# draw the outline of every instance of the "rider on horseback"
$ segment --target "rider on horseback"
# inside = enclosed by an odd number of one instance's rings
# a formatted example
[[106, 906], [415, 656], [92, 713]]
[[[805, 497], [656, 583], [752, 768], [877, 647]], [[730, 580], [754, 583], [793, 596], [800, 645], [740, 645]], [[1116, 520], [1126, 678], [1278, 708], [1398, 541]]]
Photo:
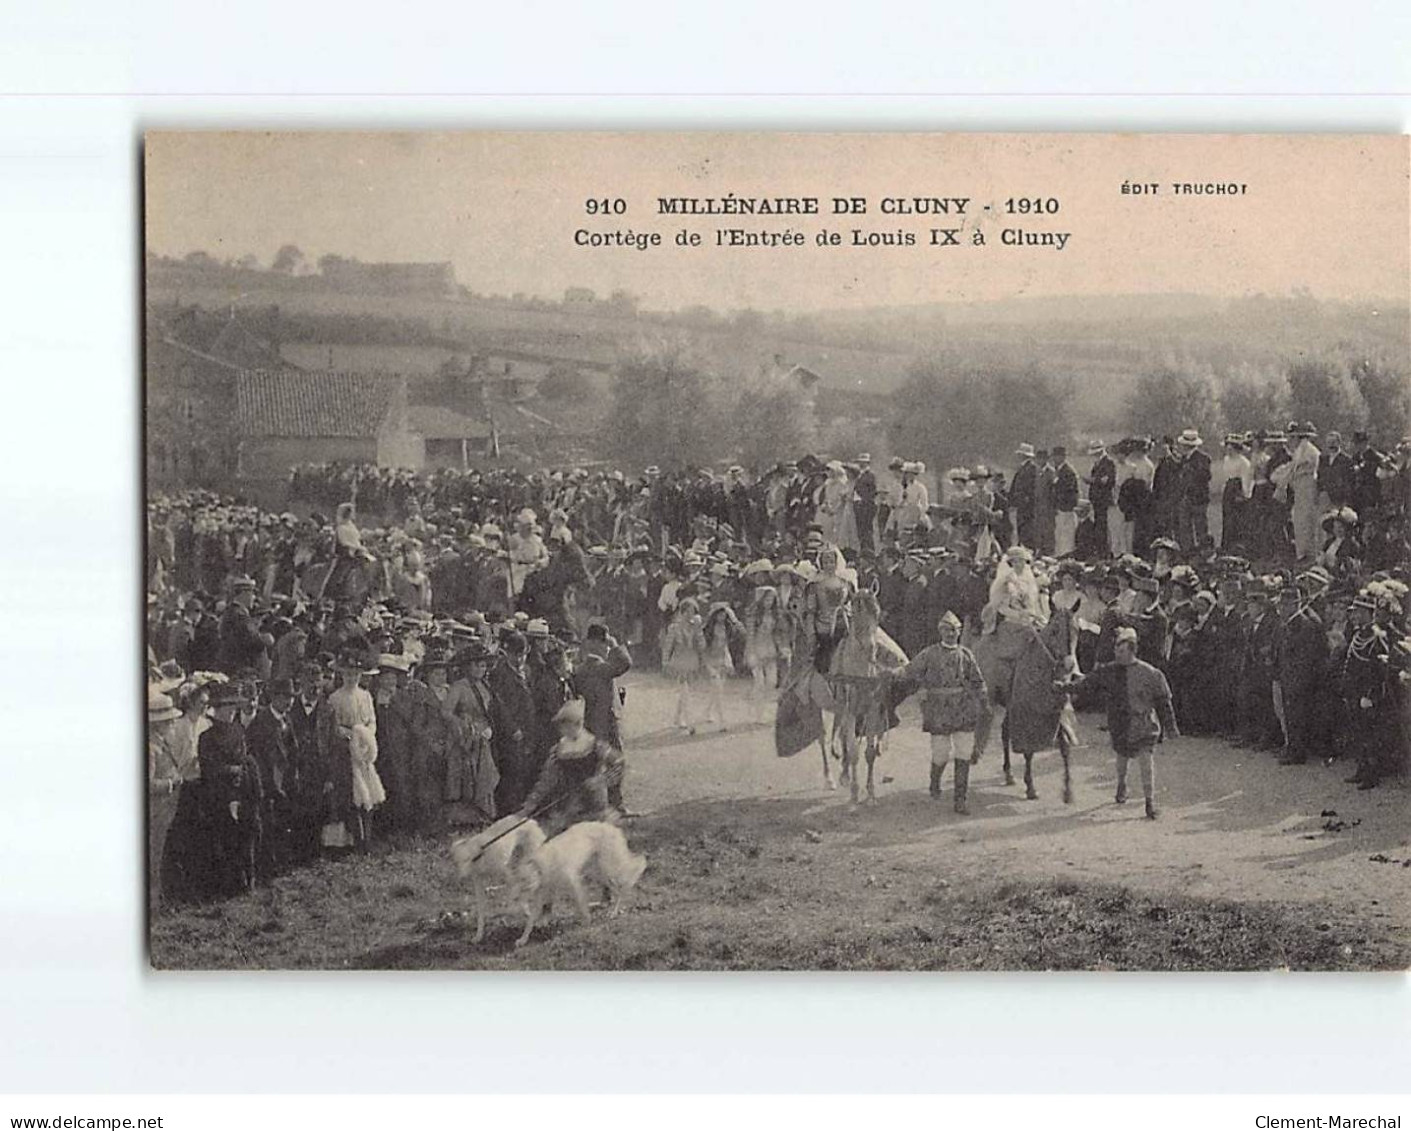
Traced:
[[997, 568], [996, 575], [990, 587], [989, 600], [981, 614], [983, 633], [988, 634], [996, 631], [1001, 623], [1016, 624], [1032, 628], [1041, 627], [1048, 619], [1039, 583], [1032, 569], [1032, 553], [1025, 547], [1017, 545], [1007, 549], [1004, 559]]
[[335, 514], [333, 546], [333, 563], [317, 597], [321, 598], [327, 592], [339, 594], [344, 592], [348, 575], [360, 561], [372, 560], [372, 555], [363, 547], [360, 533], [355, 520], [355, 505], [352, 501], [339, 504]]

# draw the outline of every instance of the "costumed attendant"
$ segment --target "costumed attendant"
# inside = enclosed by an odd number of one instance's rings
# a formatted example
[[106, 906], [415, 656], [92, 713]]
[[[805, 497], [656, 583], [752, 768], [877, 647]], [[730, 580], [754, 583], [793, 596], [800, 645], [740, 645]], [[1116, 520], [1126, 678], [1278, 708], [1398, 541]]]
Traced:
[[[939, 642], [926, 647], [897, 673], [897, 681], [907, 687], [914, 686], [923, 693], [922, 707], [923, 729], [930, 737], [930, 796], [940, 799], [943, 773], [948, 763], [954, 762], [954, 811], [960, 814], [968, 814], [968, 782], [970, 766], [978, 762], [981, 750], [977, 732], [987, 713], [987, 693], [984, 678], [972, 653], [960, 644], [961, 622], [952, 611], [947, 611], [938, 622]], [[964, 733], [972, 734], [971, 748], [968, 752], [957, 749], [956, 736]]]
[[625, 765], [621, 752], [585, 729], [585, 703], [581, 698], [567, 701], [554, 717], [559, 737], [527, 798], [519, 810], [520, 816], [536, 819], [549, 837], [575, 823], [585, 821], [616, 821], [617, 815], [610, 803], [609, 797], [620, 792]]
[[677, 603], [665, 633], [662, 652], [664, 670], [674, 678], [678, 685], [678, 696], [674, 726], [693, 734], [696, 728], [690, 723], [691, 697], [692, 687], [704, 670], [706, 647], [698, 606], [693, 598], [686, 598]]
[[1117, 784], [1115, 802], [1120, 805], [1127, 801], [1127, 778], [1130, 761], [1137, 760], [1145, 799], [1145, 814], [1148, 819], [1157, 819], [1158, 813], [1154, 798], [1154, 746], [1164, 740], [1178, 738], [1180, 734], [1173, 708], [1171, 691], [1165, 676], [1155, 667], [1137, 658], [1137, 632], [1124, 625], [1116, 631], [1113, 662], [1061, 685], [1070, 690], [1084, 683], [1099, 684], [1105, 695], [1109, 736], [1117, 759]]
[[735, 672], [730, 648], [731, 638], [743, 635], [743, 627], [730, 605], [722, 600], [711, 605], [702, 626], [702, 637], [704, 641], [703, 667], [709, 681], [705, 724], [721, 724], [722, 728], [728, 728], [723, 691], [725, 678]]
[[768, 722], [774, 689], [779, 685], [780, 659], [788, 654], [789, 643], [787, 622], [780, 605], [778, 590], [770, 585], [761, 585], [754, 590], [750, 606], [746, 609], [746, 660], [752, 675], [752, 699], [758, 722]]

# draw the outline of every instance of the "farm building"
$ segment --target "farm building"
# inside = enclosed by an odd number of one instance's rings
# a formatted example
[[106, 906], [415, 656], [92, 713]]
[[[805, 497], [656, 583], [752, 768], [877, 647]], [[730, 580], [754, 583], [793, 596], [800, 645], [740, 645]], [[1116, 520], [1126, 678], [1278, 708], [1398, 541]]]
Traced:
[[426, 468], [453, 468], [462, 470], [495, 460], [495, 436], [489, 423], [440, 406], [419, 404], [410, 406], [407, 413], [409, 429], [423, 440], [424, 464]]
[[384, 466], [420, 468], [424, 460], [423, 440], [409, 426], [405, 377], [328, 372], [244, 371], [237, 375], [235, 423], [238, 473], [241, 478], [267, 480], [283, 478], [297, 464], [337, 461], [374, 463]]
[[149, 316], [145, 352], [146, 467], [149, 481], [157, 486], [218, 486], [237, 473], [237, 437], [234, 428], [237, 378], [242, 369], [287, 368], [274, 348], [242, 325], [234, 315], [213, 317], [190, 308], [166, 319]]

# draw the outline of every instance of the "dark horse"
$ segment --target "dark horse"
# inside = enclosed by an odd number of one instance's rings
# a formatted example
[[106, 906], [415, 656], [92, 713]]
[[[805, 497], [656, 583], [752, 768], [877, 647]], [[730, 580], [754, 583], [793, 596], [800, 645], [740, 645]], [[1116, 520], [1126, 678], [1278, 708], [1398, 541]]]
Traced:
[[335, 561], [329, 560], [308, 565], [299, 580], [299, 587], [307, 597], [316, 601], [325, 597], [339, 601], [346, 601], [359, 605], [369, 598], [375, 599], [391, 594], [391, 581], [386, 561], [354, 558], [345, 561], [341, 569], [335, 571]]
[[[992, 708], [1004, 708], [1001, 729], [1006, 785], [1015, 784], [1011, 768], [1011, 749], [1024, 755], [1026, 796], [1030, 800], [1039, 797], [1033, 782], [1033, 755], [1056, 745], [1063, 760], [1063, 802], [1073, 803], [1070, 760], [1071, 737], [1062, 720], [1068, 695], [1053, 685], [1076, 667], [1077, 634], [1070, 611], [1056, 608], [1048, 624], [1039, 629], [1001, 621], [995, 632], [979, 637], [971, 648], [984, 676]], [[977, 734], [976, 747], [983, 750], [990, 726], [982, 723], [982, 734]]]

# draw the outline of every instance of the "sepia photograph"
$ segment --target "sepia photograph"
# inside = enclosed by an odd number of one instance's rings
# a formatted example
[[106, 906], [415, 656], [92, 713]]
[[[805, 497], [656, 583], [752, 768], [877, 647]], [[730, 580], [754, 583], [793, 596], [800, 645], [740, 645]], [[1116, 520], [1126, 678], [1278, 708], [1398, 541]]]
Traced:
[[1400, 135], [230, 131], [150, 131], [143, 140], [141, 348], [146, 762], [147, 954], [154, 970], [950, 971], [1406, 971], [1411, 955], [1411, 147]]

